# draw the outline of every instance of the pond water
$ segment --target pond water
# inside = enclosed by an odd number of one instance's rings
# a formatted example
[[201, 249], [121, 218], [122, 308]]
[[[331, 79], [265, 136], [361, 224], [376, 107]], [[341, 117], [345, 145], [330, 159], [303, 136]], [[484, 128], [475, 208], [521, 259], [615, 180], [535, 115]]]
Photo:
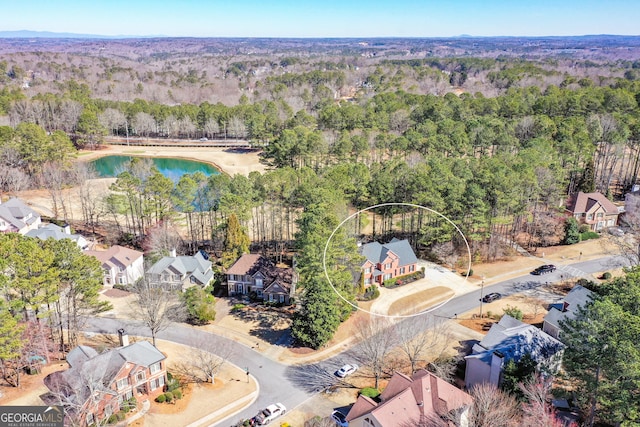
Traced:
[[[166, 158], [150, 158], [157, 169], [165, 176], [176, 182], [185, 174], [192, 174], [199, 171], [208, 176], [221, 173], [218, 169], [209, 164], [195, 161], [175, 158]], [[99, 158], [91, 162], [100, 177], [114, 177], [126, 170], [127, 164], [132, 160], [133, 156], [111, 155]], [[138, 157], [143, 159], [146, 157]]]

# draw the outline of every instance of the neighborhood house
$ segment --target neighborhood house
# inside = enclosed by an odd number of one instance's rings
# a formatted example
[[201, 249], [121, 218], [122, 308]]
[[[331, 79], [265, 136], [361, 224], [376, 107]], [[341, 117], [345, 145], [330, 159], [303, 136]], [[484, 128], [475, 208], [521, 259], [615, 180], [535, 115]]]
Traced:
[[587, 224], [592, 231], [599, 231], [605, 228], [615, 226], [618, 220], [618, 216], [620, 212], [619, 208], [609, 200], [602, 194], [597, 192], [591, 193], [586, 193], [581, 192], [573, 196], [567, 205], [567, 211], [581, 224]]
[[93, 256], [100, 261], [103, 269], [103, 285], [110, 287], [115, 284], [132, 286], [139, 279], [144, 276], [144, 260], [143, 253], [123, 246], [115, 245], [104, 251], [87, 251], [86, 254]]
[[227, 270], [226, 275], [228, 287], [228, 292], [230, 296], [239, 295], [249, 295], [255, 292], [255, 297], [270, 302], [276, 302], [288, 304], [295, 293], [296, 279], [296, 274], [292, 268], [284, 267], [279, 267], [262, 255], [256, 254], [244, 254]]
[[467, 425], [467, 411], [472, 402], [470, 395], [431, 373], [425, 370], [419, 370], [410, 377], [398, 372], [394, 373], [387, 386], [381, 394], [379, 403], [368, 397], [360, 395], [346, 417], [350, 427], [387, 427], [429, 425], [434, 424], [436, 418], [448, 419], [451, 415], [459, 417], [461, 425]]
[[45, 377], [44, 382], [49, 391], [40, 397], [47, 405], [62, 405], [67, 416], [76, 423], [84, 426], [100, 425], [112, 415], [120, 411], [126, 401], [152, 399], [163, 392], [166, 379], [165, 356], [155, 347], [145, 340], [129, 345], [127, 335], [121, 334], [121, 347], [98, 354], [96, 350], [87, 346], [79, 346], [70, 351], [66, 359], [70, 367], [66, 370], [52, 373]]
[[201, 251], [192, 256], [176, 256], [175, 251], [172, 251], [171, 256], [164, 257], [147, 270], [146, 275], [150, 285], [164, 288], [168, 290], [179, 290], [183, 291], [193, 286], [207, 287], [213, 280], [214, 275], [212, 269], [212, 264], [207, 255]]
[[522, 322], [508, 315], [504, 315], [498, 323], [494, 323], [485, 337], [478, 343], [473, 346], [472, 353], [466, 357], [465, 385], [468, 391], [478, 384], [488, 383], [498, 386], [502, 383], [502, 375], [505, 365], [511, 360], [517, 362], [527, 353], [537, 364], [541, 370], [555, 373], [559, 367], [565, 346], [559, 341], [534, 326]]
[[41, 216], [18, 198], [12, 198], [3, 203], [0, 201], [0, 232], [16, 232], [24, 235], [31, 230], [36, 230], [41, 223]]
[[360, 247], [360, 253], [366, 257], [362, 267], [362, 271], [365, 287], [375, 283], [382, 285], [384, 281], [390, 279], [416, 272], [418, 260], [408, 241], [394, 238], [388, 244], [382, 244], [375, 242], [365, 244]]
[[556, 339], [560, 339], [561, 322], [574, 318], [579, 308], [587, 305], [592, 300], [593, 292], [580, 285], [576, 285], [564, 298], [563, 300], [558, 303], [551, 304], [550, 308], [543, 321], [543, 331]]
[[72, 234], [69, 225], [62, 227], [52, 223], [41, 225], [36, 229], [31, 230], [26, 233], [26, 236], [34, 238], [38, 238], [44, 241], [51, 238], [57, 241], [64, 239], [69, 239], [75, 242], [81, 250], [86, 250], [89, 246], [89, 242], [82, 236], [78, 234]]

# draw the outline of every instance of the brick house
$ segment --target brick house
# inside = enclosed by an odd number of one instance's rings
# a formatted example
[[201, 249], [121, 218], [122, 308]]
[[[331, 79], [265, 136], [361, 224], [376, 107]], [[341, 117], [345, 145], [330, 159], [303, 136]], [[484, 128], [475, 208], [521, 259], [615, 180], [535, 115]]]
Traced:
[[386, 280], [412, 273], [417, 270], [417, 264], [418, 260], [408, 241], [394, 238], [388, 244], [381, 244], [377, 242], [365, 244], [360, 247], [360, 252], [366, 259], [361, 268], [364, 279], [364, 283], [367, 287], [375, 283], [381, 285]]
[[121, 334], [121, 342], [123, 346], [98, 354], [95, 349], [87, 346], [79, 346], [70, 351], [66, 359], [69, 365], [69, 369], [52, 373], [45, 377], [44, 383], [50, 391], [40, 397], [46, 404], [64, 406], [66, 416], [75, 424], [86, 426], [99, 424], [121, 410], [125, 401], [135, 398], [137, 402], [155, 398], [164, 391], [166, 380], [165, 356], [155, 347], [147, 341], [141, 341], [129, 345], [127, 336]]
[[591, 193], [586, 193], [580, 192], [569, 199], [567, 206], [567, 212], [573, 216], [580, 224], [587, 224], [592, 231], [599, 231], [605, 228], [612, 227], [616, 225], [621, 210], [613, 203], [602, 194], [597, 192]]
[[419, 425], [426, 425], [438, 417], [448, 418], [452, 416], [459, 419], [462, 426], [468, 425], [468, 408], [472, 402], [472, 397], [468, 394], [442, 379], [425, 370], [419, 370], [410, 377], [398, 372], [394, 373], [387, 386], [381, 394], [379, 403], [361, 394], [348, 413], [346, 419], [351, 427], [389, 427]]
[[136, 281], [144, 276], [144, 258], [143, 253], [132, 249], [117, 245], [114, 245], [104, 251], [86, 251], [85, 253], [98, 259], [101, 263], [103, 271], [103, 285], [110, 287], [116, 284], [132, 286]]
[[288, 304], [295, 293], [295, 289], [297, 282], [297, 277], [295, 272], [292, 268], [284, 267], [278, 267], [271, 261], [259, 254], [243, 254], [226, 272], [227, 283], [229, 296], [240, 295], [246, 295], [255, 292], [257, 298], [263, 299], [264, 301]]

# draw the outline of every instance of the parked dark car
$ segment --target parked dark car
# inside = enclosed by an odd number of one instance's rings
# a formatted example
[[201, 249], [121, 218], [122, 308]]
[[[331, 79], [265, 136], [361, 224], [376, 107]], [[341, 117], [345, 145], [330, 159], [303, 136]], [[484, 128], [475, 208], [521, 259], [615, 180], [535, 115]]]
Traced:
[[485, 295], [482, 299], [482, 300], [484, 303], [488, 303], [492, 302], [501, 298], [501, 294], [496, 292], [495, 292]]
[[554, 272], [556, 270], [556, 266], [552, 265], [542, 265], [531, 272], [531, 274], [536, 275], [540, 275]]

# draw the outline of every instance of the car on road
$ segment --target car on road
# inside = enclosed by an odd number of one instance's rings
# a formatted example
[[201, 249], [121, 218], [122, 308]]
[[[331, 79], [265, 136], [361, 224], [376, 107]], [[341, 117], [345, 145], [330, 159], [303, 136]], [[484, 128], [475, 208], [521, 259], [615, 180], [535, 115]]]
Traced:
[[337, 410], [334, 410], [331, 415], [331, 419], [336, 423], [336, 426], [343, 427], [348, 427], [349, 423], [347, 422], [346, 417], [344, 414]]
[[347, 376], [352, 374], [358, 370], [358, 365], [354, 364], [347, 364], [343, 366], [336, 372], [336, 376], [343, 378], [347, 377]]
[[487, 303], [488, 303], [492, 302], [501, 298], [501, 294], [496, 292], [494, 292], [486, 295], [482, 298], [482, 302]]
[[204, 142], [208, 141], [208, 138], [204, 137], [203, 137], [199, 139], [200, 142]]
[[286, 413], [286, 407], [281, 403], [276, 403], [266, 407], [265, 409], [261, 410], [259, 414], [255, 418], [258, 425], [266, 425], [270, 423], [270, 422]]
[[548, 264], [550, 265], [543, 265], [537, 268], [531, 272], [531, 274], [536, 275], [540, 275], [554, 272], [556, 270], [556, 266], [554, 265]]

